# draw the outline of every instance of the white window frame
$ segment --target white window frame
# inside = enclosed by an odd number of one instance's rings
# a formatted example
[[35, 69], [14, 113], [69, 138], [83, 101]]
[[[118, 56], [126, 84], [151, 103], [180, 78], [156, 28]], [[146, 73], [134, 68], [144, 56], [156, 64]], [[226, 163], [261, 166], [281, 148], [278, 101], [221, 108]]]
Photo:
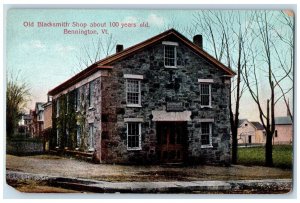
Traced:
[[[176, 42], [163, 41], [162, 44], [164, 45], [164, 67], [167, 68], [177, 68], [177, 49], [178, 43]], [[166, 61], [165, 59], [166, 59], [165, 55], [166, 51], [166, 46], [173, 46], [174, 50], [174, 66], [166, 65]]]
[[[89, 142], [89, 149], [87, 150], [91, 151], [94, 151], [94, 123], [89, 123], [89, 138], [88, 136]], [[91, 131], [92, 128], [92, 133]]]
[[212, 85], [213, 81], [214, 83], [213, 79], [198, 79], [199, 86], [200, 92], [200, 101], [201, 99], [201, 85], [205, 84], [209, 86], [209, 104], [207, 105], [201, 105], [201, 100], [200, 103], [200, 107], [203, 108], [212, 108], [212, 92], [211, 94]]
[[[95, 84], [94, 80], [90, 82], [89, 85], [89, 99], [88, 97], [89, 101], [89, 109], [95, 108], [94, 107], [94, 96], [95, 98], [94, 92]], [[91, 86], [92, 84], [94, 88], [92, 89], [91, 90]]]
[[66, 103], [67, 101], [66, 108], [66, 116], [69, 112], [69, 94], [67, 94], [66, 97]]
[[81, 97], [79, 88], [77, 89], [76, 90], [76, 96], [75, 100], [77, 101], [75, 101], [76, 105], [76, 109], [75, 109], [77, 113], [80, 109]]
[[[199, 124], [201, 124], [200, 130], [200, 134], [201, 148], [211, 148], [213, 147], [212, 142], [212, 125], [213, 123], [208, 121], [208, 122], [203, 121]], [[209, 125], [209, 144], [202, 144], [202, 123], [208, 123]]]
[[[133, 150], [132, 151], [136, 150], [140, 150], [142, 149], [141, 146], [141, 122], [135, 122], [131, 121], [133, 122], [128, 122], [126, 123], [127, 131], [127, 150], [129, 151]], [[138, 134], [139, 138], [139, 146], [137, 147], [129, 147], [128, 144], [128, 137], [131, 136], [137, 136], [135, 135], [128, 135], [129, 123], [138, 123], [139, 131], [139, 136]]]
[[[125, 86], [126, 92], [126, 106], [129, 107], [142, 107], [141, 102], [141, 80], [143, 79], [143, 75], [124, 74], [124, 78], [126, 79], [126, 84], [125, 82], [126, 88]], [[138, 81], [138, 86], [139, 90], [138, 95], [139, 93], [138, 100], [138, 104], [136, 104], [128, 103], [128, 82], [129, 80]]]
[[56, 139], [56, 146], [57, 144], [56, 148], [59, 148], [60, 144], [59, 139], [59, 129], [57, 129], [56, 132], [56, 137], [57, 141]]
[[60, 105], [59, 99], [57, 99], [56, 110], [56, 117], [58, 118], [59, 117]]
[[77, 125], [76, 131], [76, 135], [77, 143], [76, 144], [78, 149], [80, 147], [81, 143], [81, 126], [79, 125]]

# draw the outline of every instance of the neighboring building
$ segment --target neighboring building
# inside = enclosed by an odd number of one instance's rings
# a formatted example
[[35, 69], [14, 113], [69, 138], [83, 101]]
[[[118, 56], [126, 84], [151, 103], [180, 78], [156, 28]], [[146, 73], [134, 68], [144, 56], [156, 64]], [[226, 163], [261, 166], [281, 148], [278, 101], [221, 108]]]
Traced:
[[241, 119], [240, 121], [239, 119], [238, 132], [238, 144], [244, 145], [255, 144], [264, 144], [266, 140], [266, 139], [263, 126], [258, 122], [251, 122], [246, 119]]
[[36, 102], [35, 107], [35, 109], [30, 111], [30, 114], [32, 118], [32, 122], [30, 126], [31, 126], [32, 136], [35, 137], [40, 137], [42, 136], [42, 132], [44, 128], [44, 111], [43, 104], [45, 103], [40, 102]]
[[277, 145], [280, 144], [292, 144], [293, 136], [293, 125], [292, 120], [290, 116], [285, 116], [287, 117], [275, 117], [275, 132], [273, 138], [273, 144]]
[[52, 132], [52, 101], [49, 100], [49, 98], [48, 98], [48, 102], [43, 104], [42, 106], [44, 109], [44, 126], [43, 133], [44, 143], [44, 147], [45, 151], [48, 151], [49, 149], [49, 140], [51, 136]]
[[97, 62], [63, 83], [51, 90], [48, 94], [52, 96], [54, 143], [53, 149], [81, 151], [93, 153], [94, 159], [101, 163], [140, 163], [185, 162], [189, 163], [201, 161], [230, 164], [230, 122], [229, 118], [230, 78], [236, 75], [233, 71], [222, 64], [202, 49], [202, 36], [198, 35], [194, 37], [194, 43], [175, 30], [171, 29], [136, 45], [124, 50], [122, 45], [117, 45], [117, 53]]
[[20, 134], [24, 134], [27, 137], [31, 136], [30, 126], [32, 121], [32, 118], [30, 114], [23, 114], [20, 121], [19, 120], [18, 126], [18, 130]]

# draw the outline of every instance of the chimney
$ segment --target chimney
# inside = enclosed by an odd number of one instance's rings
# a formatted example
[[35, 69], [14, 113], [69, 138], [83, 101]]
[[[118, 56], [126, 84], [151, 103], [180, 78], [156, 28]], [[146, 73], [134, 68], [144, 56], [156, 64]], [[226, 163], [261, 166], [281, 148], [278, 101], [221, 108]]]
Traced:
[[193, 42], [194, 44], [202, 49], [203, 49], [203, 42], [202, 35], [195, 35], [193, 38]]
[[117, 44], [116, 47], [116, 53], [123, 51], [123, 45], [119, 44]]

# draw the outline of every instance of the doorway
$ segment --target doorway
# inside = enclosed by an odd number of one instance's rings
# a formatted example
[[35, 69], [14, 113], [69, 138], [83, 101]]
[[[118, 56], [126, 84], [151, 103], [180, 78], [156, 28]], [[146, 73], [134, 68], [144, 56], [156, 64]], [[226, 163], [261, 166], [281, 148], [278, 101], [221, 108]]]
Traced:
[[158, 157], [162, 163], [174, 163], [183, 162], [186, 155], [187, 126], [187, 122], [157, 122], [157, 129], [158, 153]]

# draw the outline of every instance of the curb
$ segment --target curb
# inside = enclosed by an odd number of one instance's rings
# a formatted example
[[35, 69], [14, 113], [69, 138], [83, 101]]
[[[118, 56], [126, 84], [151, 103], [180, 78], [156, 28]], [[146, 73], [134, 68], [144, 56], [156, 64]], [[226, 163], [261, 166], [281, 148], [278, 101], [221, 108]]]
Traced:
[[286, 193], [292, 190], [292, 179], [273, 179], [255, 180], [209, 181], [188, 181], [152, 182], [115, 182], [101, 181], [69, 177], [49, 176], [49, 175], [25, 173], [13, 171], [6, 171], [6, 180], [25, 180], [46, 181], [48, 185], [53, 186], [88, 192], [103, 193], [187, 193], [202, 192], [241, 191], [249, 190], [255, 193], [261, 193], [266, 190], [265, 194], [274, 191], [281, 193]]

